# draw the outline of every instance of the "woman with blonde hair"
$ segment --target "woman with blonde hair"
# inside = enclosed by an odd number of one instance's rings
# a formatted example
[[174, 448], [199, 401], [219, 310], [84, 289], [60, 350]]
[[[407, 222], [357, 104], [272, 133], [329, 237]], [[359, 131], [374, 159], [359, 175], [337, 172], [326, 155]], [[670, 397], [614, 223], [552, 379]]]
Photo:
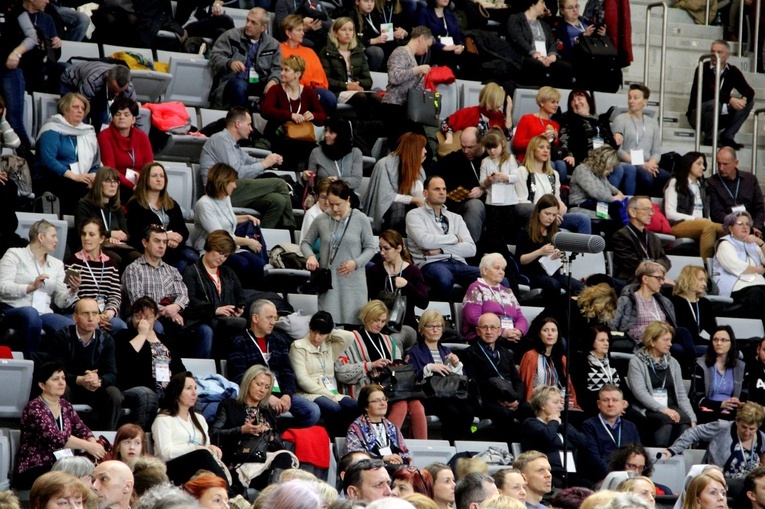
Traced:
[[411, 504], [417, 509], [439, 509], [439, 507], [435, 501], [425, 495], [418, 493], [413, 493], [406, 495], [403, 499]]
[[620, 162], [616, 151], [607, 145], [592, 151], [588, 157], [575, 168], [571, 178], [569, 199], [570, 211], [586, 214], [591, 218], [596, 219], [600, 217], [596, 212], [598, 202], [604, 202], [608, 204], [624, 200], [626, 195], [610, 182], [608, 178]]
[[647, 424], [652, 433], [654, 444], [660, 447], [667, 447], [674, 437], [679, 436], [691, 426], [695, 426], [697, 419], [685, 390], [680, 365], [670, 354], [670, 349], [675, 330], [671, 325], [655, 320], [647, 326], [642, 335], [642, 346], [629, 362], [628, 384], [634, 395], [633, 407], [647, 418]]
[[685, 265], [676, 279], [671, 299], [674, 308], [678, 326], [683, 327], [689, 331], [696, 345], [696, 355], [703, 355], [706, 351], [709, 340], [702, 338], [700, 334], [703, 330], [710, 334], [716, 326], [715, 319], [716, 313], [710, 301], [702, 298], [707, 292], [708, 273], [704, 267], [697, 265]]
[[466, 107], [458, 110], [442, 120], [440, 132], [438, 138], [439, 143], [438, 154], [441, 158], [449, 153], [462, 149], [459, 140], [461, 131], [468, 127], [476, 127], [484, 131], [494, 128], [498, 128], [506, 135], [512, 132], [513, 123], [512, 118], [512, 97], [498, 84], [494, 82], [489, 82], [480, 91], [478, 105]]
[[[560, 142], [559, 138], [560, 124], [551, 118], [558, 110], [559, 102], [561, 98], [560, 92], [551, 86], [542, 86], [536, 96], [536, 101], [539, 108], [538, 112], [523, 115], [519, 121], [512, 142], [512, 149], [516, 156], [519, 163], [523, 163], [528, 152], [528, 145], [535, 136], [543, 135], [553, 147], [557, 148]], [[559, 157], [550, 157], [557, 160], [551, 163], [559, 176], [560, 183], [568, 183], [568, 177], [566, 163]]]
[[725, 486], [716, 478], [706, 473], [702, 473], [693, 479], [688, 486], [685, 493], [685, 500], [681, 509], [727, 509], [727, 491]]
[[619, 484], [617, 488], [617, 492], [627, 493], [631, 493], [645, 500], [651, 507], [655, 507], [656, 487], [653, 481], [649, 478], [645, 476], [637, 476], [628, 479]]
[[527, 506], [520, 501], [506, 495], [498, 494], [483, 501], [480, 505], [480, 509], [523, 509]]
[[[371, 300], [362, 307], [359, 313], [362, 326], [354, 332], [356, 339], [345, 352], [344, 356], [335, 362], [335, 376], [341, 384], [340, 388], [343, 393], [356, 397], [367, 383], [375, 383], [385, 369], [403, 359], [403, 354], [396, 340], [381, 331], [388, 321], [388, 309], [381, 300]], [[412, 434], [416, 439], [427, 439], [427, 426], [423, 404], [419, 399], [391, 401], [388, 419], [400, 430], [407, 415], [411, 416]], [[359, 407], [365, 409], [359, 401]]]
[[373, 170], [369, 186], [365, 195], [361, 197], [361, 207], [372, 219], [373, 231], [378, 233], [388, 229], [393, 229], [404, 235], [406, 213], [413, 208], [424, 206], [423, 189], [425, 174], [422, 165], [426, 157], [426, 138], [422, 135], [410, 132], [402, 135], [397, 149], [377, 162]]

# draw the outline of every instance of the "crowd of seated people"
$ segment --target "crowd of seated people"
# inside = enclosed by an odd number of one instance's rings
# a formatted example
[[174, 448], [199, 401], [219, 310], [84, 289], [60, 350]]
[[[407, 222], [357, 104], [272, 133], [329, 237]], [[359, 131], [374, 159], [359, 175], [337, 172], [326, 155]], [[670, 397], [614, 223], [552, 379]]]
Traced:
[[[185, 221], [177, 197], [168, 196], [169, 177], [136, 122], [137, 109], [128, 75], [113, 67], [72, 69], [60, 83], [69, 87], [55, 115], [41, 126], [33, 168], [35, 189], [60, 196], [63, 213], [74, 215], [77, 234], [65, 264], [53, 256], [59, 241], [53, 224], [41, 219], [29, 231], [29, 246], [9, 249], [0, 261], [0, 300], [11, 341], [35, 361], [34, 396], [25, 410], [14, 486], [32, 490], [32, 507], [48, 507], [49, 500], [88, 498], [77, 478], [85, 478], [104, 507], [142, 507], [137, 490], [140, 476], [154, 469], [210, 509], [249, 489], [264, 490], [257, 500], [263, 507], [320, 508], [338, 496], [324, 483], [278, 475], [300, 464], [308, 429], [346, 438], [341, 489], [350, 500], [373, 500], [391, 495], [417, 503], [421, 495], [439, 507], [539, 507], [565, 474], [567, 463], [581, 467], [567, 482], [591, 488], [615, 470], [649, 473], [652, 460], [640, 444], [664, 448], [670, 457], [697, 440], [710, 439], [709, 460], [721, 467], [721, 478], [705, 473], [688, 483], [687, 509], [711, 509], [708, 499], [732, 490], [757, 491], [760, 454], [765, 348], [742, 348], [733, 331], [713, 324], [718, 308], [703, 299], [710, 276], [723, 296], [731, 296], [739, 316], [762, 319], [765, 259], [760, 232], [765, 206], [759, 189], [750, 189], [730, 146], [716, 153], [720, 174], [704, 182], [704, 155], [690, 151], [672, 176], [660, 166], [656, 121], [644, 112], [650, 90], [631, 86], [626, 113], [613, 119], [597, 116], [589, 91], [572, 90], [563, 115], [554, 86], [572, 88], [574, 72], [544, 19], [546, 2], [530, 2], [507, 23], [515, 61], [527, 79], [540, 87], [538, 112], [523, 116], [513, 137], [511, 95], [494, 82], [485, 86], [479, 106], [452, 114], [443, 124], [443, 150], [434, 158], [433, 134], [407, 120], [408, 92], [423, 86], [435, 64], [452, 65], [458, 75], [475, 64], [455, 15], [439, 0], [413, 14], [407, 2], [361, 0], [334, 23], [313, 1], [276, 7], [284, 18], [281, 46], [268, 31], [269, 12], [253, 8], [243, 28], [230, 28], [219, 0], [197, 10], [209, 9], [209, 30], [217, 35], [210, 56], [216, 106], [231, 106], [223, 131], [207, 140], [200, 160], [205, 193], [195, 204], [193, 229]], [[298, 334], [277, 328], [277, 300], [255, 299], [251, 293], [272, 290], [262, 271], [269, 255], [259, 228], [298, 228], [288, 185], [263, 171], [286, 166], [298, 177], [316, 176], [317, 203], [298, 248], [316, 281], [318, 311]], [[405, 440], [433, 438], [427, 415], [441, 420], [441, 436], [450, 441], [483, 437], [520, 445], [524, 451], [502, 475], [467, 474], [456, 480], [449, 465], [417, 469]], [[558, 230], [606, 232], [616, 256], [613, 279], [573, 280], [559, 266], [564, 254], [551, 243]], [[701, 266], [686, 267], [672, 292], [668, 259], [651, 226], [656, 210], [648, 196], [662, 197], [673, 235], [700, 239], [700, 256], [714, 260], [711, 275]], [[334, 116], [336, 103], [352, 105], [359, 120], [382, 117], [393, 153], [376, 161], [370, 188], [363, 192], [357, 120]], [[211, 415], [201, 411], [205, 382], [185, 370], [181, 357], [226, 359], [236, 395], [222, 401]], [[385, 378], [402, 366], [426, 387], [457, 378], [468, 387], [465, 397], [395, 393]], [[609, 507], [651, 507], [658, 488], [648, 479], [629, 477]], [[250, 136], [256, 111], [269, 121], [265, 136], [274, 152], [263, 160], [252, 157], [236, 145]], [[54, 465], [70, 449], [82, 449], [101, 464], [73, 478]], [[546, 308], [534, 325], [526, 318], [518, 278], [543, 291], [537, 302]], [[577, 18], [569, 0], [562, 5], [567, 36], [579, 24], [584, 37], [606, 29]], [[322, 125], [325, 139], [290, 139], [283, 123]], [[458, 328], [430, 305], [432, 301], [463, 302]], [[372, 87], [369, 70], [388, 68], [388, 89], [383, 99]], [[91, 430], [122, 430], [109, 453]], [[263, 441], [262, 459], [242, 458], [242, 447]], [[388, 300], [391, 294], [406, 299], [400, 324]], [[298, 430], [294, 452], [281, 441], [286, 427]], [[633, 355], [628, 364], [611, 358], [621, 332], [620, 348]], [[91, 97], [80, 86], [98, 73], [100, 83]], [[149, 430], [156, 464], [143, 464]], [[463, 165], [468, 177], [453, 178], [451, 161]], [[95, 412], [78, 416], [71, 404], [89, 404]], [[234, 213], [239, 205], [255, 209], [258, 216]], [[488, 428], [473, 429], [475, 418], [492, 420]], [[145, 498], [177, 496], [159, 489]]]

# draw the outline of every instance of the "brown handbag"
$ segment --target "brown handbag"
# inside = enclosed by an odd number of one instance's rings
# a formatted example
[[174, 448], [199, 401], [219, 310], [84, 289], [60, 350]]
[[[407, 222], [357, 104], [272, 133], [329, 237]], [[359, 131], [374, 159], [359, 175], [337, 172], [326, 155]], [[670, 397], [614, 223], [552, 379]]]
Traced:
[[303, 141], [316, 142], [315, 132], [313, 123], [309, 121], [306, 121], [299, 124], [289, 121], [284, 124], [285, 128], [285, 136], [290, 139], [294, 140]]

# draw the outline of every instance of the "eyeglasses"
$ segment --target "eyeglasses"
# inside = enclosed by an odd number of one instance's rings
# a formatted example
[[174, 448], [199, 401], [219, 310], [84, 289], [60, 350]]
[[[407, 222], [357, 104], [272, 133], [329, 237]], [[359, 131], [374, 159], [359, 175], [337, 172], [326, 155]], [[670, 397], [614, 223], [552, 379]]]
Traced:
[[478, 325], [477, 328], [478, 329], [489, 331], [496, 331], [500, 329], [501, 327], [494, 325]]
[[119, 179], [106, 179], [102, 182], [113, 185], [118, 184], [120, 183]]
[[634, 210], [636, 210], [640, 212], [643, 212], [651, 214], [655, 213], [653, 207], [635, 207]]
[[157, 224], [150, 224], [147, 229], [148, 230], [159, 233], [160, 232], [164, 233], [167, 231], [165, 227], [165, 226]]
[[633, 470], [639, 472], [643, 472], [645, 468], [645, 465], [637, 465], [632, 463], [626, 462], [625, 463], [625, 468], [628, 470]]
[[384, 398], [378, 398], [373, 400], [369, 400], [368, 403], [371, 404], [378, 404], [382, 402], [388, 402], [388, 398], [386, 397], [382, 397]]
[[430, 330], [439, 330], [443, 329], [443, 325], [439, 324], [427, 324], [429, 325], [425, 325], [423, 328]]
[[565, 7], [564, 10], [571, 11], [577, 10], [581, 7], [577, 4], [576, 5]]
[[744, 226], [749, 227], [752, 225], [748, 222], [738, 221], [733, 224], [736, 226]]
[[731, 339], [729, 338], [714, 337], [716, 338], [712, 338], [712, 342], [715, 343], [727, 343], [731, 342]]
[[647, 275], [647, 277], [655, 278], [657, 281], [662, 282], [666, 280], [665, 276], [661, 275]]

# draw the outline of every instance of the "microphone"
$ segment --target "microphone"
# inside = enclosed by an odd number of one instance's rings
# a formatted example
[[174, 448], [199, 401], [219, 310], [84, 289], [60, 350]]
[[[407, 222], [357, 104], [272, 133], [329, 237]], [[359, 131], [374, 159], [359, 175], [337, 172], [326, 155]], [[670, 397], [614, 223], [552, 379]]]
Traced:
[[558, 232], [553, 236], [552, 243], [555, 248], [563, 251], [579, 253], [598, 253], [603, 252], [606, 246], [605, 240], [600, 236], [563, 232]]

